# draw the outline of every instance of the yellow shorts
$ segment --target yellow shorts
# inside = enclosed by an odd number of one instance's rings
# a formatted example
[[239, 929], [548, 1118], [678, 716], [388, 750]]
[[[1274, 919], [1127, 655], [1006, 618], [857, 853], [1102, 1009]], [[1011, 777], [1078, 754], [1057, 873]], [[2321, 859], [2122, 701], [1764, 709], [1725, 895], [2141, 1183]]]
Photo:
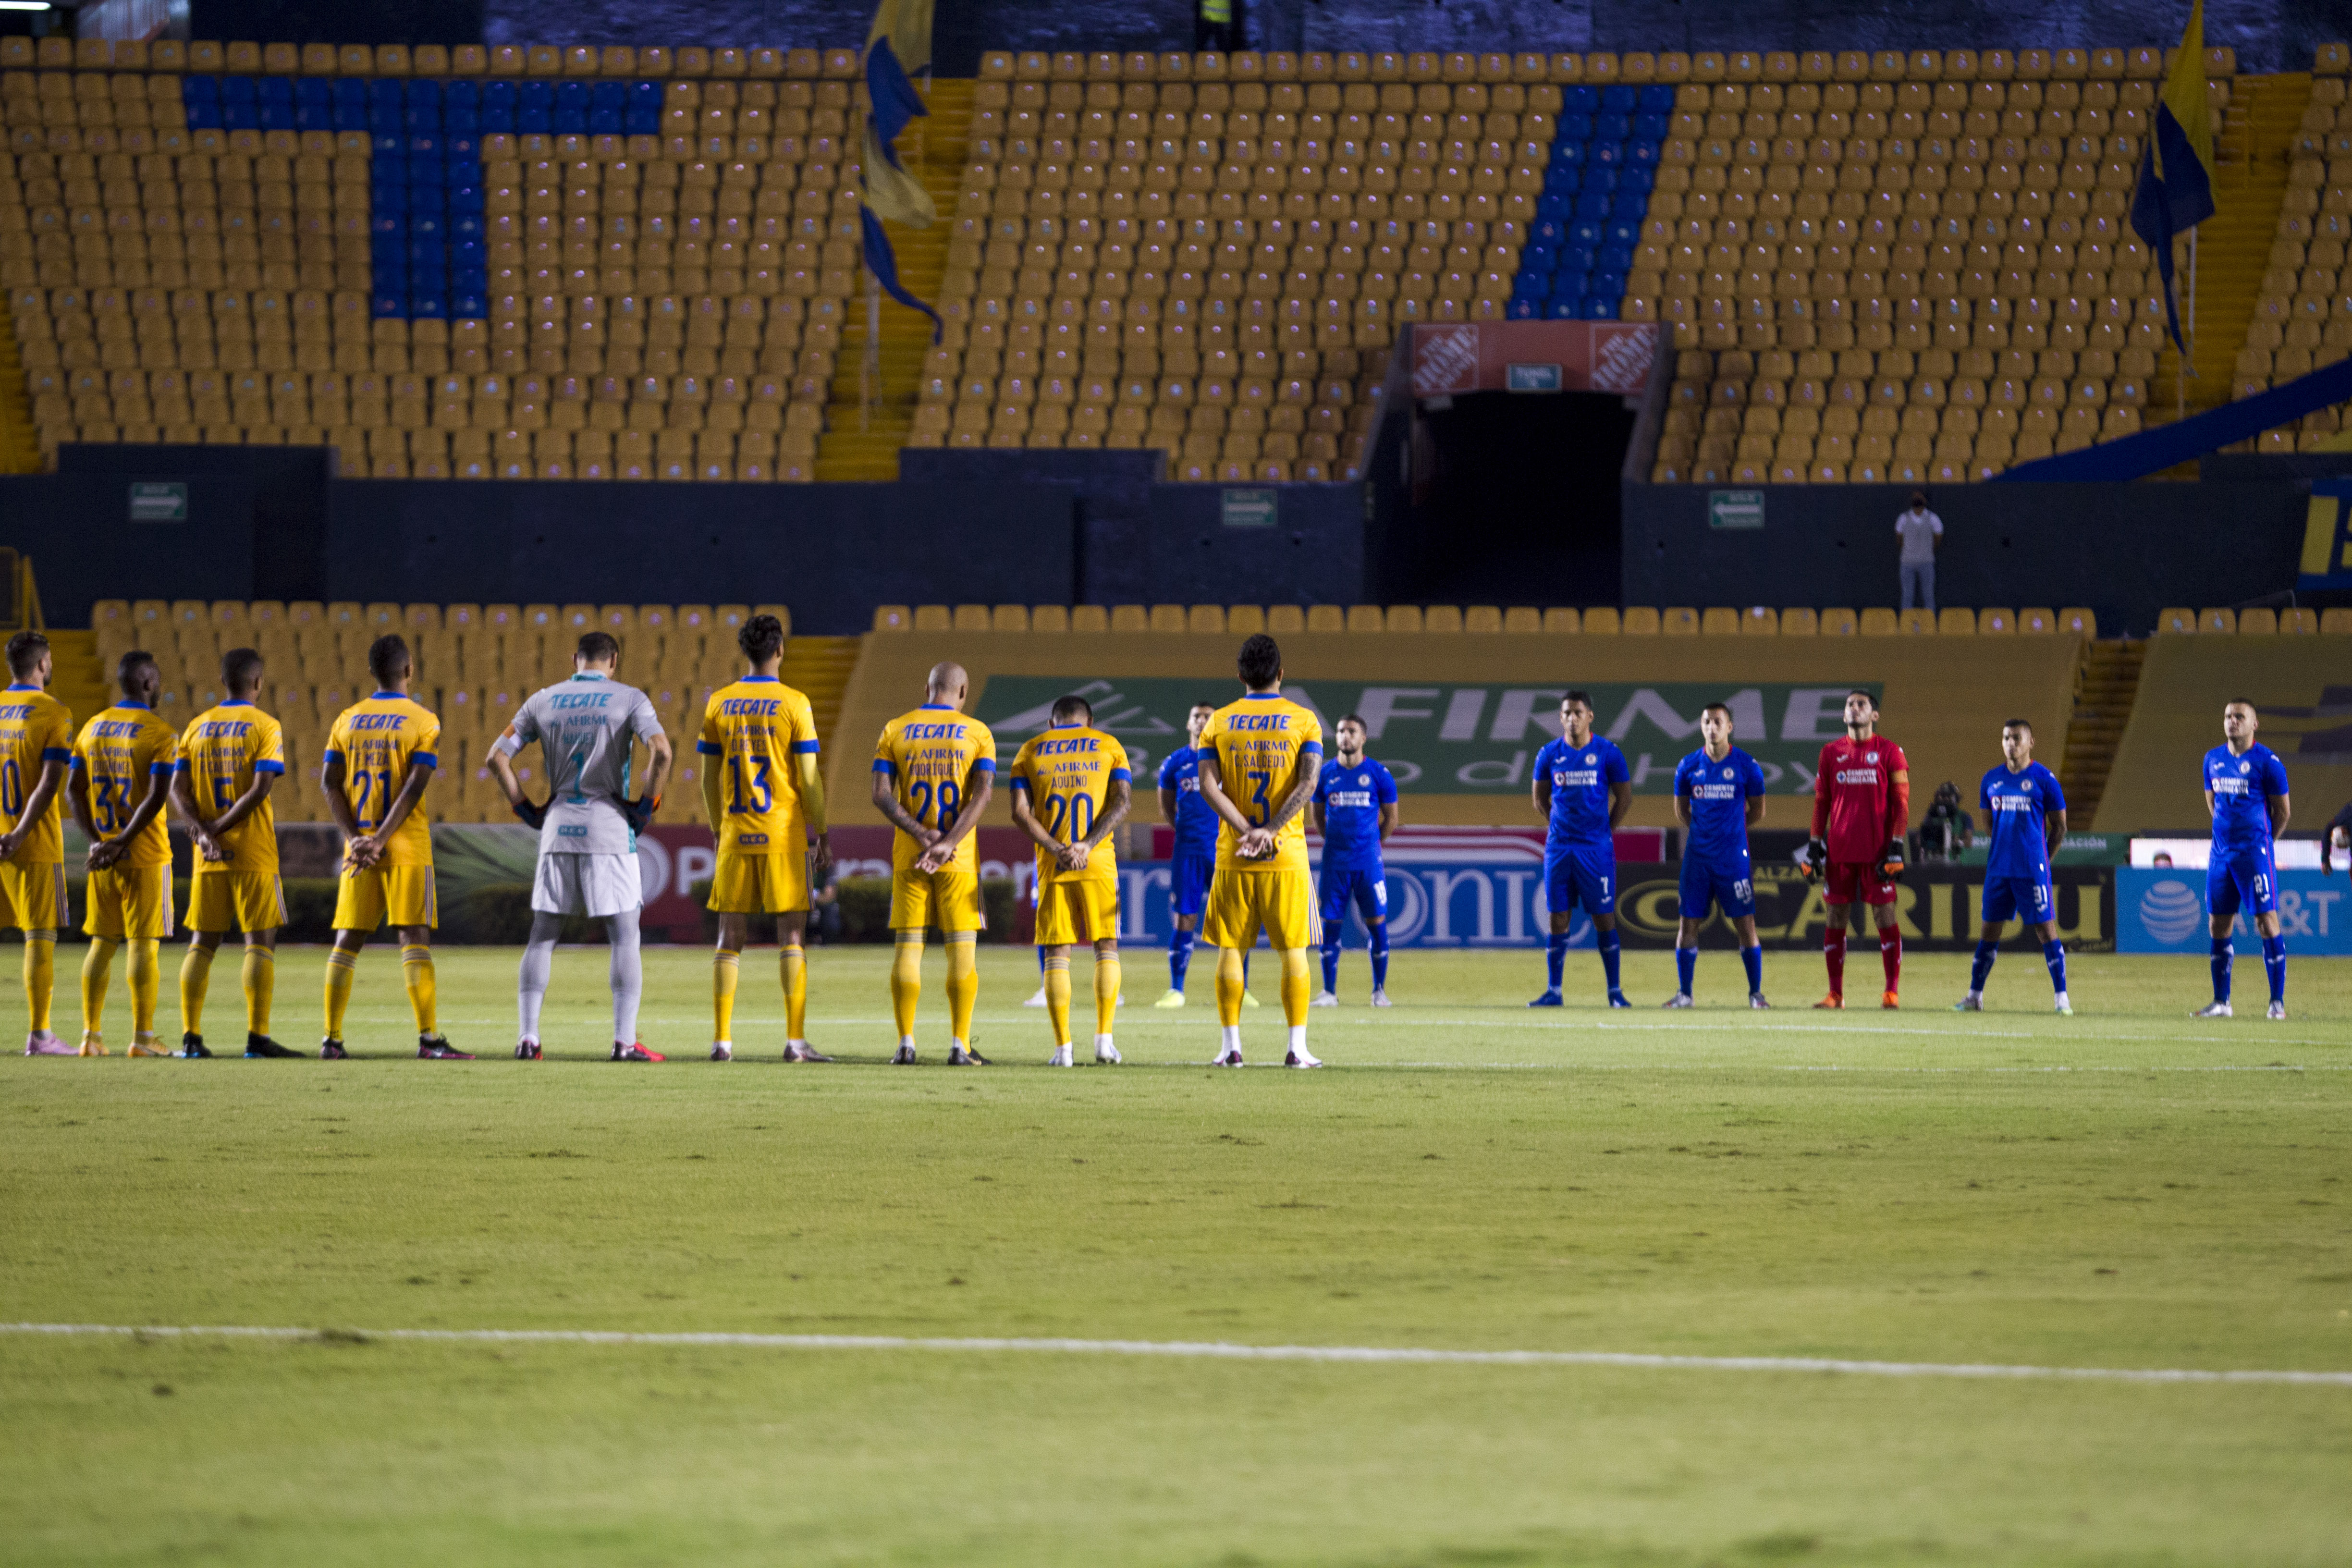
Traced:
[[1238, 869], [1220, 867], [1211, 883], [1201, 940], [1209, 945], [1247, 950], [1255, 946], [1262, 926], [1271, 945], [1279, 952], [1322, 945], [1312, 870], [1305, 868]]
[[1120, 909], [1117, 881], [1109, 879], [1058, 881], [1039, 889], [1034, 942], [1039, 946], [1058, 946], [1093, 942], [1118, 937]]
[[381, 866], [361, 870], [345, 870], [341, 875], [332, 928], [372, 932], [387, 921], [395, 928], [437, 926], [437, 897], [432, 866]]
[[281, 879], [277, 873], [219, 871], [199, 871], [192, 878], [190, 901], [184, 921], [189, 930], [201, 932], [255, 931], [276, 929], [288, 923]]
[[945, 934], [983, 931], [985, 923], [978, 879], [974, 872], [951, 867], [929, 873], [910, 869], [894, 870], [889, 925], [893, 931], [921, 930], [934, 925]]
[[707, 907], [713, 911], [778, 913], [805, 911], [811, 907], [806, 855], [798, 854], [721, 854], [717, 856]]
[[159, 940], [173, 935], [170, 865], [150, 867], [115, 867], [90, 872], [88, 879], [85, 931], [88, 934], [117, 942]]
[[63, 862], [24, 864], [0, 861], [0, 928], [55, 931], [62, 928], [69, 916]]

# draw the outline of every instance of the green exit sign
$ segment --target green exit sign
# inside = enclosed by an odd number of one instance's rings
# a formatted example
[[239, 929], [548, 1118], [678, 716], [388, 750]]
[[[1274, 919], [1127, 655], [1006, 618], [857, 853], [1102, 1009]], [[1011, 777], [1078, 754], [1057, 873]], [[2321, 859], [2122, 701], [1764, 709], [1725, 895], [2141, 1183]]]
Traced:
[[1265, 489], [1227, 489], [1222, 491], [1222, 519], [1223, 526], [1230, 528], [1275, 527], [1278, 520], [1278, 491]]
[[1715, 529], [1762, 529], [1765, 524], [1765, 494], [1759, 489], [1719, 489], [1709, 492], [1709, 525]]
[[178, 482], [133, 482], [128, 488], [128, 521], [134, 522], [180, 522], [187, 520], [187, 485]]

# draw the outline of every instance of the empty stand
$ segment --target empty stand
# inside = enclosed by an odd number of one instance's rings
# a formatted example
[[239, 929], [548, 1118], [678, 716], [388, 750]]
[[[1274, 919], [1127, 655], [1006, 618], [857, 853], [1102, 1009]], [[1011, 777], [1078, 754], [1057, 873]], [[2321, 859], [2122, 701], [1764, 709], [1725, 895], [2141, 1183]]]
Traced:
[[[2347, 245], [2352, 245], [2352, 101], [2347, 101], [2345, 52], [2339, 46], [2333, 55], [2324, 47], [2299, 121], [2291, 131], [2285, 189], [2278, 205], [2275, 232], [2263, 264], [2261, 288], [2232, 372], [2231, 394], [2244, 397], [2352, 354], [2352, 273], [2347, 273]], [[2294, 425], [2268, 430], [2250, 445], [2254, 451], [2325, 450], [2342, 432], [2341, 406], [2315, 411]]]

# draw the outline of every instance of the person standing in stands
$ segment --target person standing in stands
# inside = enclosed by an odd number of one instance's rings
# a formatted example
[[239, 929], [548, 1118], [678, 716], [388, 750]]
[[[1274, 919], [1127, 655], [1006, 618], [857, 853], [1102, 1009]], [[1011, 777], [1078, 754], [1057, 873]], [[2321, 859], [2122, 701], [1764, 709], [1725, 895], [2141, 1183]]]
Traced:
[[1245, 0], [1196, 0], [1195, 50], [1231, 53], [1249, 47], [1247, 37], [1250, 29], [1245, 11]]
[[1896, 518], [1894, 529], [1900, 542], [1901, 610], [1912, 609], [1916, 592], [1920, 605], [1931, 616], [1936, 614], [1935, 581], [1937, 548], [1945, 528], [1939, 516], [1928, 509], [1926, 492], [1916, 489], [1911, 496], [1909, 508]]

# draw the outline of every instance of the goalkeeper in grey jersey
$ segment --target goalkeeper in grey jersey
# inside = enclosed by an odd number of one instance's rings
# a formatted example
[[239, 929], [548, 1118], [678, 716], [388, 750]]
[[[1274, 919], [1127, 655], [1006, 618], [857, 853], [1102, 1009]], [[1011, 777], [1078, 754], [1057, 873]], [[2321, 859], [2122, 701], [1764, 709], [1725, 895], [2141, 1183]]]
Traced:
[[[619, 651], [615, 638], [599, 630], [580, 638], [571, 679], [535, 693], [522, 704], [489, 750], [487, 763], [517, 816], [541, 834], [532, 900], [533, 923], [520, 965], [519, 1058], [541, 1058], [540, 1019], [562, 915], [604, 919], [610, 945], [614, 1026], [612, 1060], [661, 1060], [635, 1037], [642, 984], [639, 919], [643, 898], [635, 841], [652, 816], [673, 765], [672, 747], [646, 693], [613, 679]], [[530, 801], [515, 774], [510, 759], [533, 741], [541, 747], [551, 795], [544, 806]], [[629, 796], [632, 746], [641, 739], [650, 750], [651, 763], [641, 795]]]

